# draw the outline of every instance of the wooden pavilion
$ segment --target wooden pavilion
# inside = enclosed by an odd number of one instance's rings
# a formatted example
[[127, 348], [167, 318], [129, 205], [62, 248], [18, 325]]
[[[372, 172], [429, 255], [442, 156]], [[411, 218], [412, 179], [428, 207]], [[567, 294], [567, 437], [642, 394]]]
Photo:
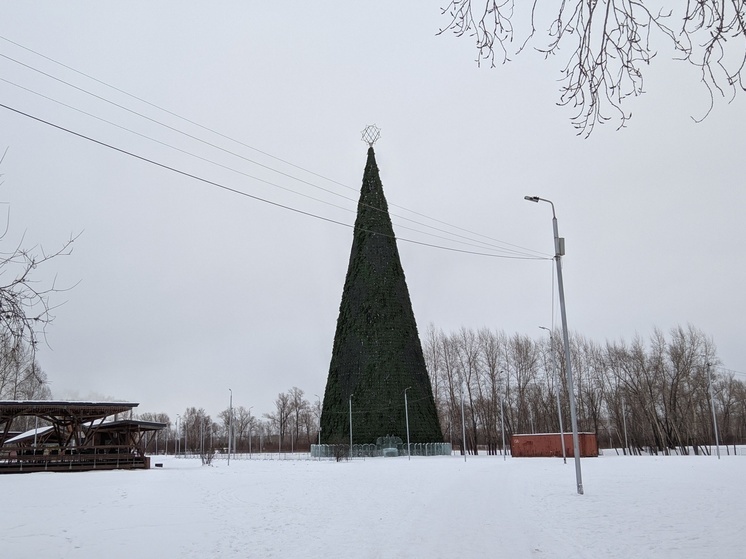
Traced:
[[[126, 402], [98, 402], [29, 400], [31, 401], [0, 401], [0, 441], [4, 441], [0, 449], [0, 473], [10, 473], [44, 471], [80, 471], [100, 469], [148, 469], [151, 461], [144, 451], [149, 440], [157, 431], [166, 427], [164, 423], [142, 421], [118, 417], [123, 416], [131, 417], [131, 411], [139, 404]], [[38, 427], [14, 436], [10, 435], [14, 420], [22, 417], [33, 417]]]

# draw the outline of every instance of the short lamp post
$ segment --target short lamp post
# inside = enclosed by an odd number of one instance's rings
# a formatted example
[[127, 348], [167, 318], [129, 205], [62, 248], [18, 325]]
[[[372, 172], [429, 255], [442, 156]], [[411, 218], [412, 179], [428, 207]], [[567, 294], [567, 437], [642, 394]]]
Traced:
[[570, 406], [574, 456], [576, 475], [577, 493], [581, 495], [584, 493], [582, 480], [576, 410], [575, 403], [574, 388], [566, 313], [561, 258], [564, 254], [564, 239], [559, 237], [557, 220], [554, 205], [552, 201], [536, 196], [524, 196], [525, 200], [537, 203], [541, 201], [549, 203], [552, 207], [555, 254], [555, 261], [557, 274], [563, 336], [564, 349], [566, 364], [568, 392]]
[[507, 451], [505, 439], [504, 413], [504, 398], [501, 396], [500, 400], [501, 418], [502, 445], [502, 449], [503, 457], [504, 461], [506, 461], [506, 453]]
[[718, 459], [720, 459], [719, 439], [718, 426], [713, 393], [713, 385], [711, 371], [711, 366], [709, 362], [707, 364], [709, 392], [713, 422], [716, 446], [716, 451]]
[[350, 441], [349, 446], [349, 458], [352, 459], [353, 453], [353, 441], [352, 418], [352, 393], [349, 397], [349, 437]]
[[407, 394], [407, 390], [411, 389], [411, 385], [404, 390], [405, 410], [406, 429], [407, 437], [407, 448], [408, 460], [411, 460], [410, 441], [410, 437], [408, 417], [408, 409]]
[[227, 465], [230, 466], [231, 448], [231, 442], [232, 420], [232, 389], [229, 388], [230, 395], [229, 406], [229, 414], [228, 437], [228, 450]]
[[464, 389], [462, 384], [461, 391], [461, 415], [462, 437], [462, 450], [464, 458], [465, 463], [467, 459], [466, 440], [465, 422], [464, 401]]
[[319, 420], [318, 439], [318, 443], [317, 456], [320, 462], [321, 454], [321, 424], [320, 420], [321, 416], [321, 401], [319, 395], [315, 394], [314, 395], [316, 396], [317, 400], [318, 403], [317, 408], [319, 411]]
[[248, 410], [248, 418], [249, 440], [249, 459], [253, 458], [252, 457], [252, 435], [253, 437], [252, 428], [252, 422], [251, 411], [253, 408], [253, 406], [250, 406]]

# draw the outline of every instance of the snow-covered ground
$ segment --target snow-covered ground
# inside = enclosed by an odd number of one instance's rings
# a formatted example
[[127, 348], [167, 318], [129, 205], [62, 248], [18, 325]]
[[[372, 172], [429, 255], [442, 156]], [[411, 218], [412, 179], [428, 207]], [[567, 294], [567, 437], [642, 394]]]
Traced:
[[0, 558], [243, 558], [247, 557], [322, 558], [353, 557], [376, 558], [460, 557], [551, 558], [746, 558], [746, 456], [629, 457], [606, 456], [582, 461], [585, 496], [576, 495], [573, 460], [531, 458], [469, 457], [381, 458], [344, 462], [297, 460], [221, 460], [208, 467], [195, 460], [153, 457], [164, 466], [146, 471], [117, 471], [74, 473], [41, 473], [0, 476]]

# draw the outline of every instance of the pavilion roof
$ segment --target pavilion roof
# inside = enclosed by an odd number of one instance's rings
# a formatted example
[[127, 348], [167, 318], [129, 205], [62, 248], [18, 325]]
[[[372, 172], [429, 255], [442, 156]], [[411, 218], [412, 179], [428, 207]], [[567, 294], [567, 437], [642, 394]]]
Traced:
[[81, 423], [107, 417], [111, 415], [128, 412], [139, 405], [138, 403], [125, 402], [49, 400], [0, 400], [0, 424], [19, 416], [36, 416], [57, 423]]

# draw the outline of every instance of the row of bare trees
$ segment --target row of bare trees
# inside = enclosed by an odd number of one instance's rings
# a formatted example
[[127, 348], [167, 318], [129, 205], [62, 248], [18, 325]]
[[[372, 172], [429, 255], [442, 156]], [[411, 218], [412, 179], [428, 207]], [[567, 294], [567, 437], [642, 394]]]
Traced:
[[[694, 326], [676, 327], [665, 333], [656, 328], [647, 340], [636, 336], [631, 342], [619, 341], [599, 343], [574, 333], [569, 337], [579, 431], [596, 433], [601, 446], [618, 448], [630, 453], [710, 452], [714, 440], [713, 403], [721, 442], [727, 446], [746, 443], [746, 382], [721, 367], [713, 341]], [[565, 355], [560, 331], [538, 338], [500, 331], [462, 329], [449, 335], [431, 326], [422, 345], [446, 441], [470, 452], [500, 453], [503, 445], [503, 426], [507, 444], [512, 433], [560, 432], [560, 414], [565, 431], [571, 430]], [[260, 416], [241, 406], [221, 411], [215, 421], [201, 408], [188, 408], [173, 425], [165, 414], [142, 414], [141, 418], [167, 423], [170, 427], [159, 434], [159, 442], [151, 441], [148, 451], [177, 451], [197, 452], [209, 447], [227, 451], [229, 428], [232, 424], [232, 446], [238, 453], [307, 450], [319, 434], [320, 400], [311, 405], [300, 388], [294, 387], [276, 397], [273, 410]]]
[[215, 449], [227, 453], [229, 437], [231, 437], [231, 447], [237, 453], [307, 451], [318, 435], [320, 401], [313, 405], [304, 397], [305, 393], [301, 388], [293, 387], [286, 392], [280, 393], [274, 401], [275, 409], [261, 417], [252, 414], [250, 409], [241, 405], [221, 411], [214, 421], [203, 408], [189, 407], [173, 423], [167, 414], [142, 413], [139, 418], [143, 420], [165, 423], [169, 426], [148, 442], [147, 452], [172, 453], [176, 452], [199, 453]]
[[271, 434], [277, 434], [280, 448], [288, 446], [292, 449], [303, 449], [308, 450], [313, 442], [318, 432], [320, 412], [318, 405], [312, 406], [309, 401], [305, 399], [303, 390], [293, 386], [287, 393], [280, 393], [275, 401], [275, 410], [270, 413], [265, 413], [264, 417], [266, 421], [264, 427], [271, 438]]
[[[714, 436], [710, 389], [712, 393], [721, 442], [727, 445], [743, 444], [746, 439], [746, 382], [721, 368], [712, 340], [693, 326], [678, 327], [665, 334], [657, 328], [647, 340], [637, 336], [630, 344], [623, 341], [600, 344], [577, 334], [570, 336], [570, 350], [575, 386], [579, 430], [597, 433], [601, 446], [623, 448], [630, 452], [651, 451], [657, 453], [709, 452]], [[446, 440], [475, 453], [481, 448], [495, 454], [502, 446], [502, 429], [504, 424], [507, 442], [511, 433], [559, 432], [561, 412], [565, 431], [569, 430], [570, 419], [565, 360], [561, 331], [537, 339], [517, 334], [510, 336], [501, 331], [462, 329], [449, 335], [430, 327], [423, 348]]]

